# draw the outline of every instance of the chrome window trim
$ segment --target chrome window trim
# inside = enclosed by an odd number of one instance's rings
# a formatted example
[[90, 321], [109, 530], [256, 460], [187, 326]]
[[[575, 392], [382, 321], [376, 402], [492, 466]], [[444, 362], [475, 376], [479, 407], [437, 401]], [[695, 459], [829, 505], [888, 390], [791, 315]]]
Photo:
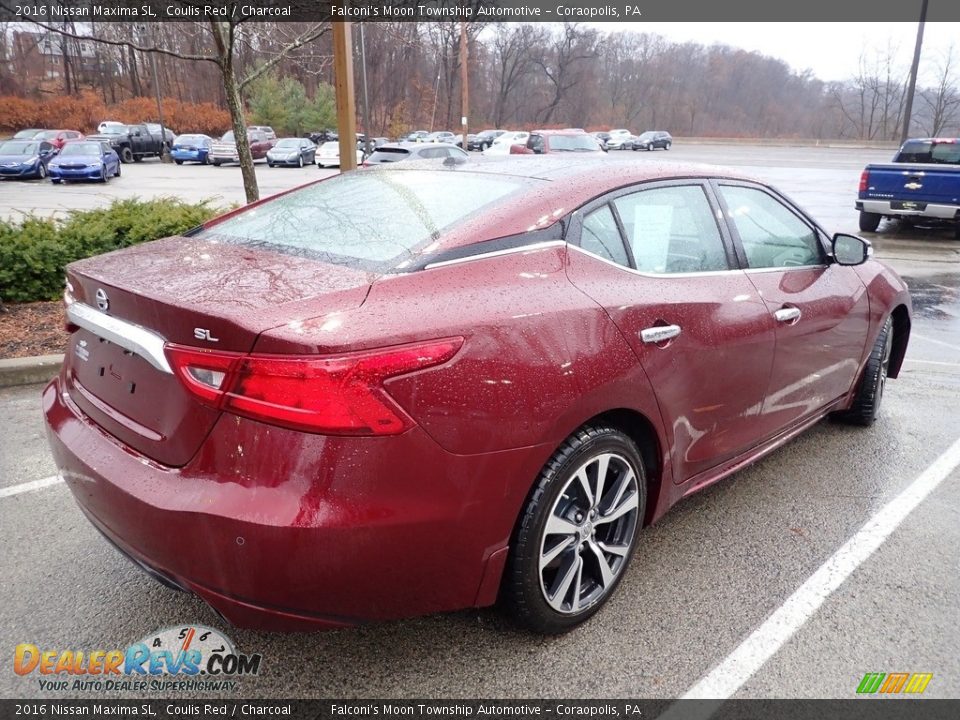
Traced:
[[755, 274], [771, 272], [779, 272], [805, 270], [816, 269], [824, 269], [830, 267], [830, 263], [819, 263], [817, 264], [769, 267], [753, 268], [744, 268], [744, 272], [750, 274]]
[[730, 274], [744, 272], [739, 268], [728, 268], [724, 270], [704, 271], [676, 273], [651, 273], [637, 270], [617, 263], [591, 252], [571, 243], [569, 249], [577, 251], [611, 266], [635, 275], [656, 279], [673, 278], [696, 277], [706, 277]]
[[552, 247], [559, 247], [568, 244], [563, 240], [549, 240], [518, 247], [514, 248], [510, 248], [458, 258], [428, 264], [424, 266], [424, 270], [442, 267], [511, 254], [523, 252], [535, 251]]
[[67, 306], [66, 313], [70, 322], [145, 359], [150, 365], [164, 373], [174, 374], [164, 352], [165, 338], [152, 331], [130, 322], [106, 314], [82, 302], [73, 302]]

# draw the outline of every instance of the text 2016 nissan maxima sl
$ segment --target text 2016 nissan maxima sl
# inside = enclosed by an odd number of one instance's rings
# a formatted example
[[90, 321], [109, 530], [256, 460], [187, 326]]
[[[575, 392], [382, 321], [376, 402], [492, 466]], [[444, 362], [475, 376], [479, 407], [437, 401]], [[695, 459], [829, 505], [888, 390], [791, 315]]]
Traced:
[[338, 176], [232, 212], [193, 232], [81, 261], [68, 267], [66, 297], [70, 338], [64, 367], [42, 396], [53, 454], [82, 511], [111, 542], [158, 579], [198, 594], [233, 624], [269, 630], [330, 627], [503, 602], [523, 624], [542, 632], [566, 631], [598, 611], [624, 576], [641, 527], [659, 519], [673, 503], [755, 461], [828, 414], [866, 426], [876, 418], [887, 378], [897, 377], [909, 338], [911, 305], [906, 285], [855, 236], [830, 236], [785, 197], [762, 184], [705, 167], [522, 158], [452, 167], [414, 162]]

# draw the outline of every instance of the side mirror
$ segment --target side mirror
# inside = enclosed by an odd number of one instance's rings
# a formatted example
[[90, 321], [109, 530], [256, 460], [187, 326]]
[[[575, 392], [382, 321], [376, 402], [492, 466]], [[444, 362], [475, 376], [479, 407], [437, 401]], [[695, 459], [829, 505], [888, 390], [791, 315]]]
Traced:
[[833, 256], [836, 263], [843, 266], [854, 266], [863, 264], [872, 256], [873, 252], [871, 243], [863, 238], [853, 235], [841, 233], [836, 233], [832, 239]]

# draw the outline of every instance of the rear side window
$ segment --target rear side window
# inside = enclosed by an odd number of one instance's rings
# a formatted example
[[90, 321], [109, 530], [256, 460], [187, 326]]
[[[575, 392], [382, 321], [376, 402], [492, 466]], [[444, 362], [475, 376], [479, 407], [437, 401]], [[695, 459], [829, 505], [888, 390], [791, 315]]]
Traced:
[[721, 236], [703, 188], [698, 185], [654, 188], [618, 198], [614, 204], [624, 226], [637, 269], [644, 272], [663, 274], [727, 270], [728, 264]]
[[629, 268], [629, 262], [620, 232], [613, 214], [609, 206], [605, 205], [591, 213], [584, 219], [581, 232], [580, 246], [584, 249], [601, 257]]
[[517, 178], [465, 173], [447, 170], [426, 171], [372, 170], [341, 175], [287, 194], [245, 211], [198, 234], [214, 242], [226, 242], [310, 257], [369, 271], [381, 272], [396, 268], [405, 260], [414, 257], [421, 248], [439, 239], [447, 228], [485, 210], [488, 206], [530, 185], [532, 181]]
[[404, 159], [409, 155], [409, 150], [402, 148], [379, 148], [371, 155], [370, 160], [372, 162], [392, 162]]
[[960, 142], [907, 141], [903, 146], [894, 161], [900, 163], [916, 163], [960, 165]]

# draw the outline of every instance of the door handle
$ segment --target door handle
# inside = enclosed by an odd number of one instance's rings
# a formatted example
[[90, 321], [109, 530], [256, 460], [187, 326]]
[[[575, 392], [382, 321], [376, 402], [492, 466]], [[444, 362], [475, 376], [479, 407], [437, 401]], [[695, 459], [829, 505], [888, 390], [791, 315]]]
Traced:
[[777, 321], [783, 323], [790, 323], [799, 320], [802, 314], [800, 309], [795, 307], [785, 307], [775, 311], [774, 316]]
[[681, 328], [677, 325], [667, 325], [663, 326], [656, 326], [644, 329], [640, 331], [640, 338], [644, 343], [653, 344], [661, 343], [677, 337], [681, 334]]

